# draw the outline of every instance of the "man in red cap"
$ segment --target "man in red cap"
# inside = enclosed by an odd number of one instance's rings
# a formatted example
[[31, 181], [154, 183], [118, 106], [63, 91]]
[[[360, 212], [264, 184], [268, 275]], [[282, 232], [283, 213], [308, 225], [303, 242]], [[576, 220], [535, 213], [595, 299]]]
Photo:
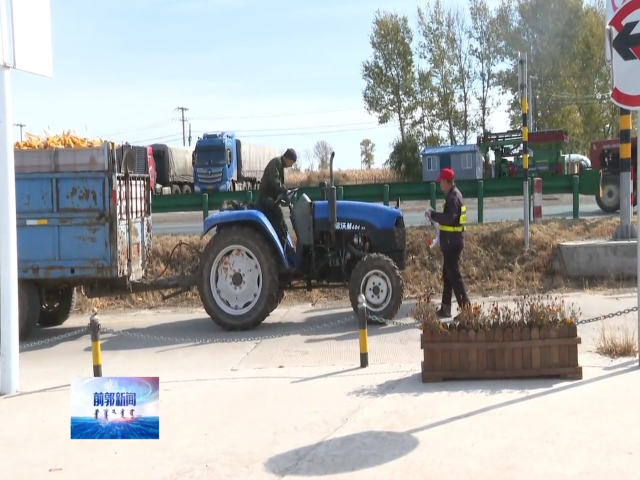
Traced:
[[443, 273], [443, 289], [442, 302], [437, 314], [440, 318], [451, 318], [452, 293], [454, 293], [460, 309], [470, 304], [459, 267], [459, 261], [464, 245], [464, 233], [466, 221], [466, 207], [461, 193], [454, 184], [454, 172], [448, 168], [444, 168], [437, 180], [445, 196], [443, 212], [436, 212], [430, 209], [425, 213], [431, 220], [439, 224], [440, 236], [439, 241], [444, 258]]

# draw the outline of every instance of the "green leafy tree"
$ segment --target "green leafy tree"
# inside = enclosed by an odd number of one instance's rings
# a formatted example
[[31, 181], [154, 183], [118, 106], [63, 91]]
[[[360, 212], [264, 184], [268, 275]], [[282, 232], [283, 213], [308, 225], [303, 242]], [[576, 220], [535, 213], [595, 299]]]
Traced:
[[367, 169], [371, 169], [373, 167], [375, 158], [375, 144], [369, 139], [363, 139], [360, 144], [361, 165]]
[[408, 136], [404, 139], [398, 139], [392, 145], [392, 151], [385, 165], [394, 171], [402, 178], [407, 181], [420, 181], [422, 178], [422, 168], [420, 150], [420, 146], [417, 140], [412, 136]]
[[469, 0], [470, 24], [467, 29], [468, 35], [471, 42], [469, 51], [476, 73], [475, 77], [476, 85], [474, 97], [479, 106], [477, 120], [480, 134], [491, 130], [491, 116], [499, 105], [495, 100], [498, 84], [498, 74], [503, 70], [500, 66], [502, 58], [502, 51], [500, 43], [500, 10], [492, 10], [489, 6], [487, 0]]
[[411, 126], [411, 120], [416, 110], [415, 101], [415, 69], [412, 49], [413, 33], [410, 27], [408, 17], [392, 13], [376, 11], [373, 25], [373, 30], [370, 36], [370, 43], [373, 57], [362, 64], [362, 75], [365, 82], [363, 97], [367, 112], [377, 116], [379, 124], [384, 125], [393, 120], [397, 121], [399, 126], [401, 139], [405, 139]]

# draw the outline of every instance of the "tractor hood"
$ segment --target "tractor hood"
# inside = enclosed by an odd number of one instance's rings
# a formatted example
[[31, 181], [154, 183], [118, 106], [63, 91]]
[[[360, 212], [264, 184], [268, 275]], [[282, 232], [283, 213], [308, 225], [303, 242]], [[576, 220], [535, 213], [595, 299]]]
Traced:
[[[337, 218], [338, 222], [358, 222], [367, 223], [379, 229], [389, 229], [395, 227], [397, 219], [403, 216], [401, 211], [395, 208], [377, 204], [371, 203], [351, 201], [337, 201]], [[328, 220], [328, 201], [316, 201], [314, 204], [314, 220]]]

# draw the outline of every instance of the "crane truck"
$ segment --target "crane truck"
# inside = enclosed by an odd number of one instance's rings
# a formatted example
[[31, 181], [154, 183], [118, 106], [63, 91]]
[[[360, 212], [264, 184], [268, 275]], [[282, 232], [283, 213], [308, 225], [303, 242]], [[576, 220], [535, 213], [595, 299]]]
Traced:
[[255, 190], [267, 164], [271, 159], [282, 154], [281, 150], [273, 147], [250, 145], [237, 139], [233, 132], [218, 132], [214, 133], [206, 133], [197, 140], [193, 155], [193, 179], [195, 192], [220, 191]]

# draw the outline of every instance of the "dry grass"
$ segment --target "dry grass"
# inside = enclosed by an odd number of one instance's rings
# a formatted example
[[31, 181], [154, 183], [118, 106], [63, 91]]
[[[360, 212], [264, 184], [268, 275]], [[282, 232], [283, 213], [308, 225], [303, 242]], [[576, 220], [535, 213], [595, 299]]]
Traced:
[[[334, 170], [334, 178], [336, 185], [368, 184], [379, 183], [391, 183], [401, 181], [393, 171], [388, 169], [375, 169], [365, 170], [352, 169], [348, 170]], [[324, 171], [302, 172], [286, 172], [286, 181], [287, 185], [299, 187], [311, 186], [316, 187], [323, 181], [329, 181], [329, 170]]]
[[631, 333], [625, 324], [617, 329], [602, 323], [599, 336], [596, 342], [596, 352], [600, 355], [615, 359], [627, 357], [635, 358], [638, 354], [637, 342], [635, 334]]
[[[557, 242], [567, 240], [609, 238], [618, 223], [617, 217], [601, 220], [552, 220], [531, 226], [530, 251], [523, 252], [523, 231], [521, 223], [507, 222], [496, 224], [472, 225], [468, 229], [461, 267], [471, 296], [532, 294], [570, 289], [582, 290], [586, 288], [635, 286], [635, 281], [627, 282], [615, 279], [588, 282], [568, 279], [553, 274], [550, 267]], [[440, 292], [442, 259], [439, 249], [430, 250], [425, 239], [427, 232], [425, 227], [412, 227], [408, 229], [407, 267], [403, 274], [405, 278], [405, 292], [407, 297], [415, 297], [431, 291]], [[197, 237], [162, 236], [154, 239], [150, 270], [150, 279], [160, 274], [167, 265], [166, 275], [184, 274], [198, 267], [198, 252], [183, 245], [171, 257], [171, 252], [180, 241], [202, 250], [207, 240], [201, 240]], [[79, 301], [79, 308], [86, 310], [91, 305], [101, 308], [146, 307], [155, 307], [162, 304], [160, 294], [150, 294], [95, 300], [91, 302], [83, 297]], [[309, 293], [302, 291], [288, 292], [285, 301], [314, 303], [346, 300], [346, 292], [342, 290], [320, 290]], [[196, 292], [192, 292], [169, 300], [165, 304], [199, 307], [200, 302]]]

